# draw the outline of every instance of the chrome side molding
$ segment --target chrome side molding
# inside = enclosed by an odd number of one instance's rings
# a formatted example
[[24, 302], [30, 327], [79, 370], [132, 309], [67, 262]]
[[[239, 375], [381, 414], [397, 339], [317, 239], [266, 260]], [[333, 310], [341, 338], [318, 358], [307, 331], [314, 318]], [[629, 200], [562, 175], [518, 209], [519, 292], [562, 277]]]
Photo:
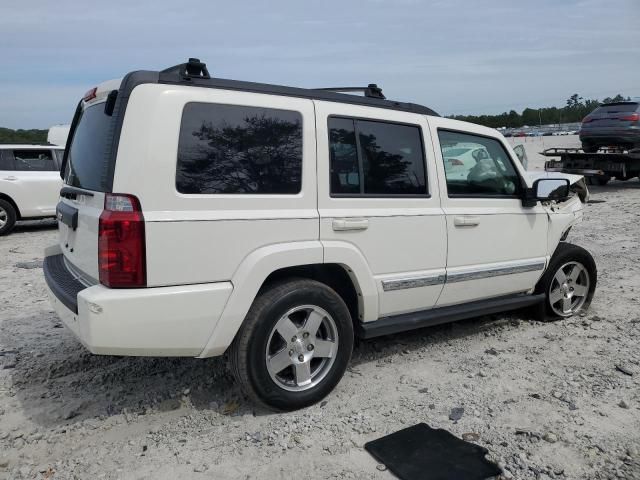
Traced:
[[534, 271], [543, 270], [546, 264], [544, 261], [536, 261], [501, 267], [492, 267], [488, 268], [484, 267], [479, 267], [458, 272], [447, 273], [446, 283], [453, 283], [471, 280], [481, 279], [499, 276], [516, 274]]
[[385, 292], [398, 290], [415, 288], [467, 281], [535, 271], [544, 270], [546, 262], [541, 260], [534, 261], [526, 261], [519, 264], [501, 267], [475, 267], [452, 273], [442, 273], [419, 276], [410, 276], [401, 278], [382, 280], [382, 287]]
[[409, 277], [390, 280], [382, 280], [382, 286], [384, 291], [390, 291], [414, 288], [444, 284], [446, 279], [446, 273], [442, 273], [440, 274], [424, 276]]

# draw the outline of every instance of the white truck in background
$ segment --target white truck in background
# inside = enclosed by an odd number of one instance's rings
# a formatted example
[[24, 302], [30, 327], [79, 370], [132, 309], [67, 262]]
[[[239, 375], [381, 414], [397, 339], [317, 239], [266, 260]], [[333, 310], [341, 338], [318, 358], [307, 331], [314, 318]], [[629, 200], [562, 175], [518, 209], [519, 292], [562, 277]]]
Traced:
[[58, 124], [60, 125], [55, 125], [49, 128], [47, 138], [47, 142], [52, 145], [60, 146], [65, 147], [70, 128], [70, 124]]

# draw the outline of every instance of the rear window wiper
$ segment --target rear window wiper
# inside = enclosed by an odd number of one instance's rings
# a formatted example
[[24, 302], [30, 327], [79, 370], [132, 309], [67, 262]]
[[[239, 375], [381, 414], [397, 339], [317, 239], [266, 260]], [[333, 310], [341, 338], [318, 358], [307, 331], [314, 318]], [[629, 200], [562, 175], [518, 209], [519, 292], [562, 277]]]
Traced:
[[83, 195], [91, 197], [95, 194], [92, 192], [81, 188], [65, 185], [60, 191], [60, 196], [64, 198], [73, 199], [77, 198], [77, 195]]

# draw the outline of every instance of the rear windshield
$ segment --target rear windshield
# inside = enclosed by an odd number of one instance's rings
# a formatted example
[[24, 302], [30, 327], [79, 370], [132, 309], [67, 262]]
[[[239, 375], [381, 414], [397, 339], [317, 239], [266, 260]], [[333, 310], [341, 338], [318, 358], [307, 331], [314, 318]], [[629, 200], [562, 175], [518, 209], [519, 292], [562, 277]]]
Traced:
[[626, 104], [608, 105], [603, 105], [596, 109], [594, 113], [603, 114], [611, 113], [628, 112], [635, 112], [639, 105], [638, 103], [624, 103]]
[[112, 171], [110, 167], [109, 148], [109, 143], [112, 139], [110, 134], [114, 117], [106, 115], [104, 111], [104, 103], [99, 103], [85, 109], [81, 115], [73, 133], [72, 142], [68, 154], [65, 182], [69, 185], [93, 191], [109, 191], [111, 180], [109, 176]]

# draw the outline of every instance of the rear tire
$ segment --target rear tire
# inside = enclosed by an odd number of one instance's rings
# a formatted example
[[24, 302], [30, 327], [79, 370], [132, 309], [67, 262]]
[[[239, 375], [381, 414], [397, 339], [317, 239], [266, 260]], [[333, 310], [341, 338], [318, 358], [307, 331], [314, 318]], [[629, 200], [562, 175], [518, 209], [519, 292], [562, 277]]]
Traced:
[[594, 260], [590, 253], [581, 247], [565, 242], [560, 242], [550, 261], [549, 266], [536, 286], [535, 293], [545, 293], [544, 319], [550, 320], [569, 317], [587, 310], [593, 297], [597, 281], [597, 268]]
[[599, 150], [599, 146], [586, 143], [583, 142], [582, 144], [582, 148], [585, 153], [595, 153]]
[[277, 410], [287, 411], [306, 407], [319, 401], [332, 391], [344, 374], [352, 353], [354, 338], [352, 319], [345, 303], [335, 291], [323, 283], [308, 279], [290, 279], [272, 285], [263, 290], [254, 301], [240, 330], [230, 348], [229, 356], [230, 366], [243, 391], [255, 402]]
[[590, 185], [604, 186], [605, 185], [610, 181], [611, 177], [609, 176], [590, 176], [585, 178], [587, 178], [587, 183]]
[[15, 225], [17, 218], [17, 213], [13, 205], [4, 199], [0, 199], [0, 236], [6, 235], [10, 233], [13, 229]]

